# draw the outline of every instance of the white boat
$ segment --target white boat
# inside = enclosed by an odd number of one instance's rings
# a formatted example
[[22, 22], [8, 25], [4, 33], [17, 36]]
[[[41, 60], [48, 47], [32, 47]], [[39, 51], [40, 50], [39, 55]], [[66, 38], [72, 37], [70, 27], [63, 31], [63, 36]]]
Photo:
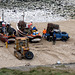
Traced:
[[[16, 26], [17, 30], [19, 36], [23, 37], [27, 36], [28, 37], [30, 42], [37, 42], [41, 41], [41, 37], [40, 33], [36, 31], [34, 32], [33, 33], [31, 28], [27, 28], [24, 21], [20, 21]], [[18, 24], [21, 23], [20, 25]], [[22, 22], [23, 22], [23, 23], [22, 24]], [[23, 29], [22, 30], [22, 28], [23, 28]]]

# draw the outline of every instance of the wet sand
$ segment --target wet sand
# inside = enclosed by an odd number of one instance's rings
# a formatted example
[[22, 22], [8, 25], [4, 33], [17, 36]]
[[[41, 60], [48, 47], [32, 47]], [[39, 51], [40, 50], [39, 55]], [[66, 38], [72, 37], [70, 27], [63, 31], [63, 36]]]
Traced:
[[[70, 37], [70, 38], [67, 42], [57, 41], [56, 42], [55, 46], [54, 44], [53, 46], [52, 42], [49, 42], [44, 39], [43, 39], [38, 43], [29, 43], [30, 49], [34, 54], [34, 58], [31, 60], [21, 59], [23, 60], [18, 60], [14, 55], [14, 44], [12, 44], [8, 45], [8, 47], [7, 49], [4, 43], [0, 41], [0, 68], [5, 67], [11, 67], [24, 66], [28, 64], [33, 65], [43, 65], [54, 64], [58, 61], [60, 61], [62, 63], [74, 63], [75, 61], [75, 20], [69, 20], [65, 21], [61, 21], [55, 22], [52, 23], [59, 24], [60, 26], [61, 31], [64, 31], [68, 33]], [[42, 33], [43, 29], [47, 27], [47, 23], [46, 22], [44, 23], [33, 23], [34, 27], [35, 25], [42, 36]], [[16, 29], [16, 23], [12, 22], [11, 21], [11, 25]], [[2, 46], [4, 47], [1, 47]]]

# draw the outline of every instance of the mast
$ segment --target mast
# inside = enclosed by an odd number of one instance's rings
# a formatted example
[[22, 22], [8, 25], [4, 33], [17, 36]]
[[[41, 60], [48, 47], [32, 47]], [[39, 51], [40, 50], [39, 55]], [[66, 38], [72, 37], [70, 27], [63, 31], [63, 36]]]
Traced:
[[4, 22], [4, 10], [2, 10], [2, 19]]

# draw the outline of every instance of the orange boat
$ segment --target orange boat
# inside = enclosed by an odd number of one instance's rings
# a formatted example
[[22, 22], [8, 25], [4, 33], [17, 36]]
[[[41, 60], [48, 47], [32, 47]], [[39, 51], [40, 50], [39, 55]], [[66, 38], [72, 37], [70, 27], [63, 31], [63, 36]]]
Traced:
[[1, 32], [0, 34], [0, 39], [1, 41], [10, 43], [15, 42], [15, 35], [10, 35], [12, 36], [3, 35]]
[[28, 27], [26, 26], [27, 24], [23, 21], [18, 21], [20, 22], [16, 25], [17, 31], [19, 35], [19, 36], [23, 37], [27, 36], [28, 37], [30, 42], [37, 42], [41, 41], [41, 36], [39, 32], [35, 30], [32, 30], [32, 27], [28, 25]]
[[16, 32], [14, 28], [13, 28], [8, 24], [4, 23], [0, 18], [0, 39], [1, 41], [10, 43], [15, 42], [15, 39], [16, 35], [15, 37]]

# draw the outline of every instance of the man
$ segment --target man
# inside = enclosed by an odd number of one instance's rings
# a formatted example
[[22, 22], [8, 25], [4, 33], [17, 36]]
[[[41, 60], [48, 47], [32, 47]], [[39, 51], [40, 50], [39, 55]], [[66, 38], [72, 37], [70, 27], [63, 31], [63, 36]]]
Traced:
[[11, 35], [13, 34], [13, 30], [10, 25], [9, 22], [6, 27], [7, 27], [7, 32], [10, 36]]
[[53, 45], [55, 45], [56, 39], [56, 35], [54, 33], [53, 38]]
[[4, 21], [2, 24], [2, 30], [3, 34], [6, 34], [6, 25]]
[[44, 28], [42, 37], [44, 37], [46, 33], [46, 29]]
[[32, 30], [36, 30], [37, 31], [36, 27], [34, 26], [32, 29]]
[[53, 35], [53, 31], [51, 29], [49, 33], [51, 34], [50, 35], [49, 38], [50, 36], [49, 41], [52, 41]]
[[30, 25], [33, 25], [31, 21]]
[[28, 28], [32, 28], [33, 25], [32, 22], [29, 24], [28, 23]]

